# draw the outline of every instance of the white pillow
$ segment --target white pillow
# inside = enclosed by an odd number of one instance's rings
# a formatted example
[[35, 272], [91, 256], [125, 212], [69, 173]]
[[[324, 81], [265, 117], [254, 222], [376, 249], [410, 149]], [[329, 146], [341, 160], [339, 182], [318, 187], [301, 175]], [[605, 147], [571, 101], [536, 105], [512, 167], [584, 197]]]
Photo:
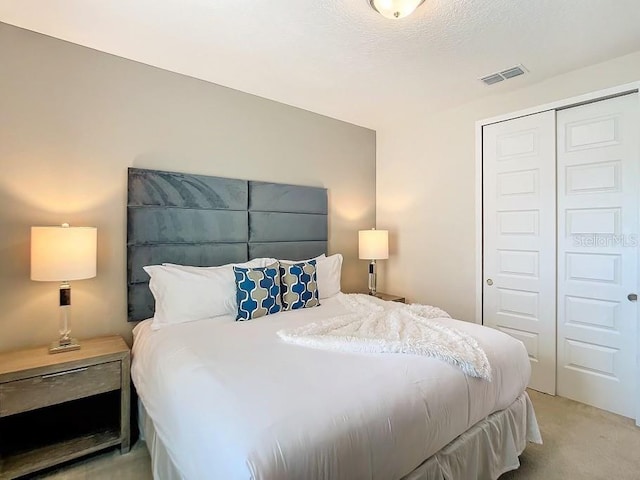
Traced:
[[[151, 329], [156, 330], [164, 326], [226, 315], [234, 314], [237, 309], [235, 277], [233, 271], [233, 264], [216, 267], [197, 267], [167, 264], [163, 265], [144, 266], [144, 270], [151, 276], [149, 287], [155, 299], [155, 311]], [[256, 259], [246, 263], [234, 265], [252, 268], [263, 265], [267, 259]]]
[[318, 256], [309, 259], [301, 260], [277, 260], [281, 263], [288, 264], [293, 264], [307, 262], [311, 260], [318, 260], [326, 258], [326, 254], [322, 254]]
[[185, 271], [197, 273], [197, 272], [208, 271], [215, 269], [220, 269], [229, 268], [233, 272], [232, 268], [235, 266], [245, 268], [252, 268], [265, 267], [275, 262], [277, 260], [273, 258], [257, 258], [247, 262], [227, 264], [221, 266], [207, 267], [201, 267], [182, 265], [170, 263], [162, 263], [163, 266], [175, 268]]
[[341, 254], [335, 254], [328, 257], [318, 258], [316, 263], [317, 279], [318, 293], [321, 300], [331, 297], [337, 294], [341, 291], [341, 272], [343, 257]]

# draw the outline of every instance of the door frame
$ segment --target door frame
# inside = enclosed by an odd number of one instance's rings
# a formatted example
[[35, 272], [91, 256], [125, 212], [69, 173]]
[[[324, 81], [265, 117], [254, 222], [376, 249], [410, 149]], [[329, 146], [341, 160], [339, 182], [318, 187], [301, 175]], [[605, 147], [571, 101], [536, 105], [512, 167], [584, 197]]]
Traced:
[[[483, 189], [483, 159], [482, 130], [484, 126], [551, 110], [559, 110], [633, 93], [640, 93], [640, 85], [640, 81], [628, 83], [575, 96], [533, 107], [513, 112], [476, 121], [475, 126], [475, 250], [475, 297], [476, 301], [475, 314], [475, 322], [483, 325]], [[638, 335], [636, 350], [636, 425], [640, 427], [640, 335]], [[638, 94], [638, 107], [640, 110], [640, 94]], [[640, 272], [640, 255], [638, 267]], [[640, 313], [636, 321], [640, 321]]]

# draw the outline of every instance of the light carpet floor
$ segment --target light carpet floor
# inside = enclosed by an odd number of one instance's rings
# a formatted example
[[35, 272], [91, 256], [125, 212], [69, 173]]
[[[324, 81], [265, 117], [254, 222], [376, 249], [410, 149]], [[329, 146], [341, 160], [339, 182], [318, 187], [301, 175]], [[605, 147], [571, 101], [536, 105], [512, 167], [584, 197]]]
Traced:
[[[640, 480], [640, 431], [632, 420], [566, 399], [530, 391], [545, 445], [529, 445], [521, 457], [521, 466], [518, 470], [506, 473], [499, 480], [521, 479], [526, 480], [571, 480], [598, 479]], [[149, 457], [144, 443], [139, 441], [127, 455], [121, 455], [115, 450], [83, 460], [37, 478], [51, 480], [147, 480], [152, 478]]]
[[640, 428], [636, 427], [633, 420], [603, 411], [568, 399], [546, 395], [533, 391], [529, 391], [537, 416], [543, 439], [544, 445], [529, 445], [520, 457], [521, 467], [500, 477], [500, 480], [525, 479], [553, 480], [557, 479], [622, 480], [640, 480]]

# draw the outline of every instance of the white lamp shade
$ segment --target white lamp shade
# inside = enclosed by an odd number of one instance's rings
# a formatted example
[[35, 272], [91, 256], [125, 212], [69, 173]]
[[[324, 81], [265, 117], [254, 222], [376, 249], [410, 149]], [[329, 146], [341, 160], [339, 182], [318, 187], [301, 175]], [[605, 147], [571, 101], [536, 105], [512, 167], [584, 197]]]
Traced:
[[38, 281], [68, 281], [92, 278], [96, 276], [97, 228], [89, 227], [45, 226], [45, 227], [31, 227], [31, 279]]
[[388, 259], [388, 230], [377, 230], [373, 229], [359, 231], [359, 258], [369, 260]]
[[372, 7], [383, 16], [390, 19], [400, 19], [408, 16], [416, 10], [425, 0], [369, 0]]

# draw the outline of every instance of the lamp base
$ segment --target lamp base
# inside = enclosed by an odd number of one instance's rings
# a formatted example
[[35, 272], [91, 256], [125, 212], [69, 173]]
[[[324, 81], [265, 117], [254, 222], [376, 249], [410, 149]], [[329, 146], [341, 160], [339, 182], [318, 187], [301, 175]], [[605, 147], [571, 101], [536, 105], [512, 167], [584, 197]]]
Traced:
[[368, 278], [369, 295], [375, 296], [377, 292], [377, 279], [376, 264], [376, 260], [371, 260], [369, 267], [369, 280]]
[[49, 353], [52, 354], [59, 353], [76, 350], [79, 350], [81, 347], [78, 341], [74, 338], [70, 338], [68, 341], [64, 342], [60, 341], [60, 340], [52, 342], [49, 349]]

